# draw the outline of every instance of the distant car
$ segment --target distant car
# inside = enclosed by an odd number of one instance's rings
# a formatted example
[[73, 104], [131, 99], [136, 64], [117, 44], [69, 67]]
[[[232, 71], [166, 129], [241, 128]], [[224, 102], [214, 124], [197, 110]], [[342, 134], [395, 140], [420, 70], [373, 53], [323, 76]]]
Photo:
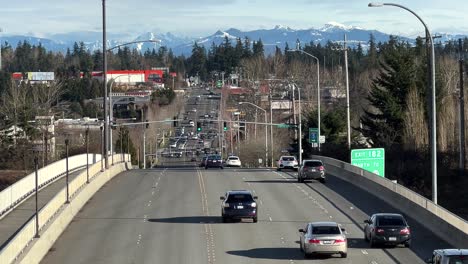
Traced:
[[372, 215], [369, 219], [364, 221], [365, 225], [364, 230], [364, 237], [366, 241], [369, 241], [370, 246], [373, 247], [380, 244], [383, 245], [397, 245], [402, 244], [406, 247], [410, 247], [411, 243], [411, 233], [410, 228], [406, 220], [403, 216], [399, 214], [387, 213], [378, 213]]
[[226, 166], [231, 167], [241, 167], [241, 162], [239, 158], [240, 157], [234, 156], [229, 156], [226, 160]]
[[310, 179], [319, 180], [321, 183], [325, 183], [325, 169], [322, 161], [320, 160], [304, 160], [300, 168], [299, 169], [298, 178], [298, 182], [303, 182], [306, 180]]
[[192, 157], [191, 160], [191, 162], [196, 162], [197, 161], [196, 157]]
[[437, 249], [433, 251], [433, 253], [432, 257], [426, 261], [426, 263], [439, 264], [468, 264], [468, 249]]
[[306, 225], [305, 229], [299, 229], [300, 235], [300, 250], [304, 253], [304, 257], [308, 258], [315, 254], [339, 254], [343, 258], [347, 258], [347, 249], [348, 249], [346, 236], [344, 233], [345, 230], [338, 224], [335, 222], [311, 222]]
[[293, 156], [281, 156], [278, 161], [277, 168], [278, 171], [280, 171], [283, 169], [292, 169], [297, 171], [298, 169], [298, 163], [297, 159]]
[[199, 165], [199, 167], [205, 167], [206, 165], [206, 160], [209, 158], [206, 156], [204, 156], [201, 161]]
[[222, 221], [225, 223], [232, 219], [236, 219], [251, 218], [255, 224], [258, 220], [258, 205], [256, 201], [259, 198], [255, 196], [254, 197], [251, 191], [245, 190], [233, 190], [228, 192], [223, 196], [219, 198], [222, 200], [221, 211]]
[[214, 168], [213, 167], [222, 169], [224, 168], [222, 159], [220, 155], [209, 155], [206, 161], [205, 165], [205, 169], [212, 168]]

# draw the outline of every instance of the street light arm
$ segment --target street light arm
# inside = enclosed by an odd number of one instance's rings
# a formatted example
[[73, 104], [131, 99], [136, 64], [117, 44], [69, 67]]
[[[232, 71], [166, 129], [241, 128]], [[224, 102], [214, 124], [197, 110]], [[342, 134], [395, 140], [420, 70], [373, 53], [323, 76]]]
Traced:
[[114, 49], [120, 48], [120, 47], [129, 45], [133, 44], [149, 42], [156, 43], [161, 43], [161, 40], [145, 40], [141, 41], [134, 41], [117, 45], [108, 49], [105, 50], [108, 52]]
[[266, 116], [266, 110], [265, 110], [262, 108], [252, 103], [248, 102], [239, 102], [239, 104], [248, 104], [257, 108], [258, 109], [262, 110], [265, 114]]
[[317, 65], [319, 63], [319, 59], [315, 56], [305, 51], [298, 49], [291, 49], [293, 50], [288, 50], [288, 52], [300, 52], [305, 54], [313, 58], [317, 61]]

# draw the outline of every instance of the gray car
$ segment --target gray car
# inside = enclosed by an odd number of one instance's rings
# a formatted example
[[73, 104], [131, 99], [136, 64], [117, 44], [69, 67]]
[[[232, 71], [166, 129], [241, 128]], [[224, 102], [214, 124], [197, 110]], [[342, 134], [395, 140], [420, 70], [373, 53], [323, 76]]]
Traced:
[[306, 180], [312, 179], [314, 180], [318, 180], [322, 183], [325, 183], [325, 169], [322, 161], [320, 160], [304, 160], [300, 168], [299, 169], [298, 178], [298, 182], [303, 182]]
[[338, 224], [335, 222], [311, 222], [306, 225], [305, 229], [299, 229], [300, 235], [300, 250], [304, 252], [304, 257], [308, 258], [315, 254], [339, 254], [343, 258], [347, 258], [347, 239], [344, 233], [345, 230]]
[[426, 261], [426, 263], [439, 264], [450, 264], [454, 263], [461, 264], [468, 264], [468, 249], [437, 249], [433, 251], [433, 253], [432, 257]]

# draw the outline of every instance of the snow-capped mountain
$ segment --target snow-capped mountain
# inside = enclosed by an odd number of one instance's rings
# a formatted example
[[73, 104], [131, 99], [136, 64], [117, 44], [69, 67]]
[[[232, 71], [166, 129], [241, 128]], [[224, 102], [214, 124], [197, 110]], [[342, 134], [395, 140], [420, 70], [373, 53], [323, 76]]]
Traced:
[[[328, 42], [342, 41], [346, 33], [351, 46], [352, 43], [361, 42], [365, 49], [371, 33], [377, 42], [383, 42], [389, 40], [389, 35], [380, 31], [370, 30], [348, 25], [344, 25], [336, 22], [329, 22], [320, 28], [300, 29], [294, 29], [282, 25], [278, 25], [270, 29], [260, 29], [249, 31], [243, 31], [233, 28], [225, 30], [218, 30], [214, 34], [204, 37], [193, 38], [181, 36], [170, 33], [147, 32], [139, 35], [134, 39], [127, 34], [108, 33], [107, 49], [109, 48], [132, 41], [151, 40], [155, 42], [141, 43], [134, 44], [129, 46], [130, 49], [136, 49], [143, 52], [164, 46], [173, 51], [175, 55], [190, 55], [194, 42], [209, 49], [214, 42], [217, 45], [224, 43], [226, 36], [233, 46], [239, 37], [242, 41], [247, 37], [252, 41], [262, 40], [266, 54], [274, 52], [276, 46], [283, 50], [287, 42], [290, 48], [295, 48], [297, 40], [304, 44], [313, 42], [312, 43], [324, 45]], [[40, 38], [28, 36], [1, 36], [2, 43], [8, 42], [11, 46], [16, 47], [19, 42], [27, 41], [32, 45], [39, 45], [39, 43], [48, 50], [55, 51], [66, 52], [67, 48], [72, 49], [75, 42], [83, 42], [87, 48], [92, 52], [98, 49], [102, 49], [102, 32], [70, 32], [70, 33], [50, 35], [48, 38]], [[449, 40], [453, 40], [466, 37], [465, 35], [435, 34], [443, 37], [436, 40], [444, 43]], [[401, 37], [402, 39], [412, 42], [415, 40], [409, 38]]]

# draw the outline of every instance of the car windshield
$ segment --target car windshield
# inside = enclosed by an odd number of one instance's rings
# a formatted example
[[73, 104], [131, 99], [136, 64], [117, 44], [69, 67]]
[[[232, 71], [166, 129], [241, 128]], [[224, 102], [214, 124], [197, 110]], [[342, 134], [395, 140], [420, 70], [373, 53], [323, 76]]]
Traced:
[[308, 161], [304, 163], [304, 166], [311, 167], [316, 167], [323, 166], [322, 162], [316, 161]]
[[226, 202], [229, 203], [237, 203], [252, 202], [254, 201], [252, 195], [250, 194], [230, 194]]
[[208, 159], [213, 160], [217, 160], [221, 159], [221, 156], [215, 155], [211, 156], [210, 155]]
[[384, 216], [382, 217], [378, 217], [377, 220], [377, 226], [403, 226], [405, 225], [404, 221], [401, 217], [391, 216]]
[[313, 226], [312, 230], [312, 234], [320, 235], [331, 234], [341, 234], [339, 229], [338, 226]]
[[450, 255], [448, 264], [468, 264], [468, 256], [464, 255], [460, 255], [458, 256], [451, 256]]
[[296, 159], [293, 157], [283, 157], [282, 160], [285, 161], [293, 161]]

